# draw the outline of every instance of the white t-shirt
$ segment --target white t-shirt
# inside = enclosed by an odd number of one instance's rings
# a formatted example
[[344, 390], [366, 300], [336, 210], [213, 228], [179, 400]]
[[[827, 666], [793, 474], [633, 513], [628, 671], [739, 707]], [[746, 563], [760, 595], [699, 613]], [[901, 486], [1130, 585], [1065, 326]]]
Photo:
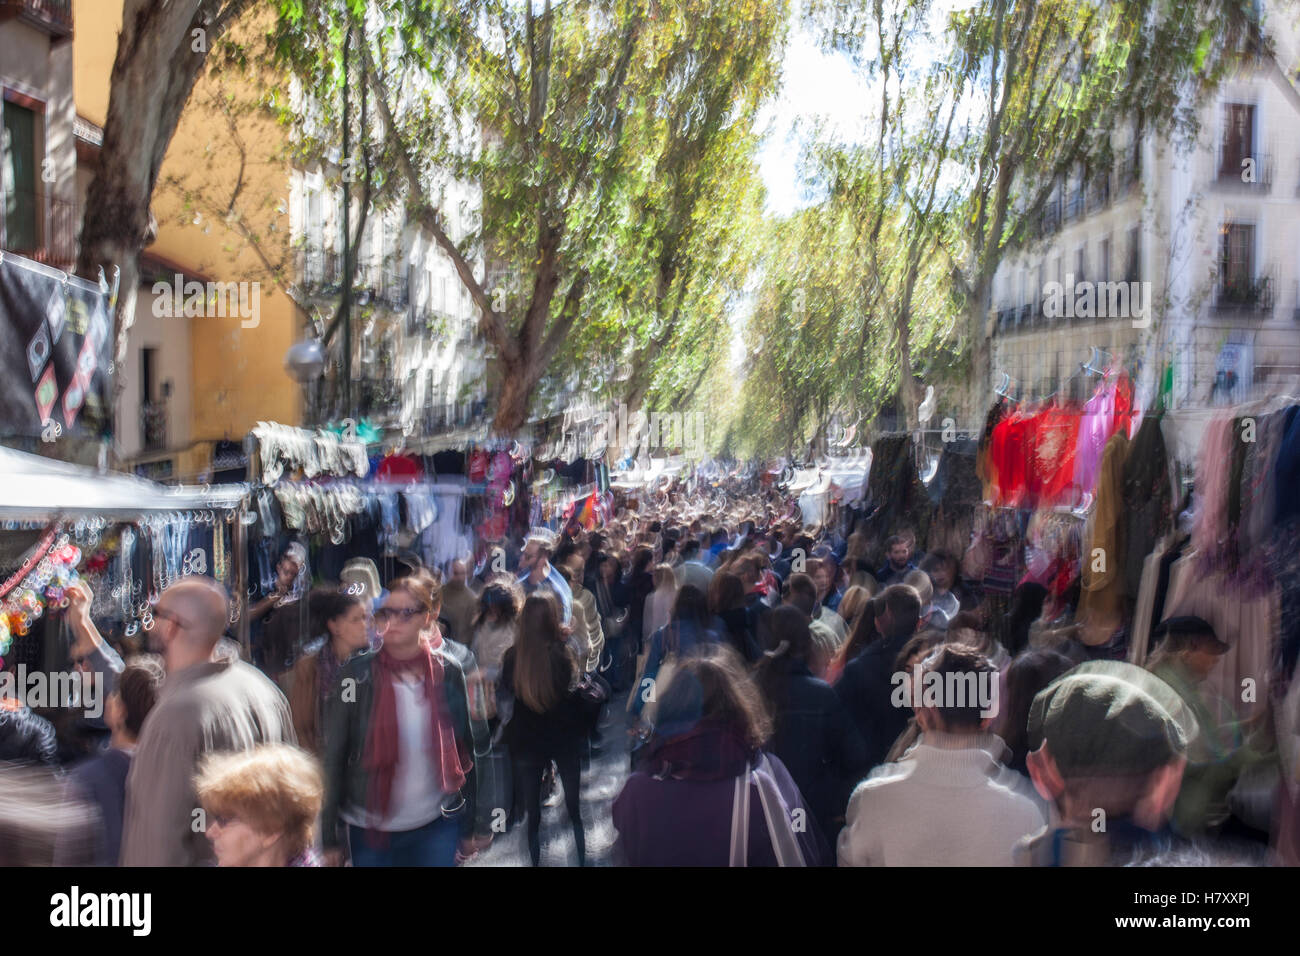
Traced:
[[430, 760], [432, 737], [431, 717], [422, 682], [409, 683], [399, 679], [394, 682], [399, 737], [398, 744], [398, 761], [394, 777], [387, 819], [375, 822], [364, 808], [353, 808], [342, 816], [346, 822], [358, 826], [392, 832], [417, 829], [428, 824], [441, 815], [443, 798], [437, 770]]

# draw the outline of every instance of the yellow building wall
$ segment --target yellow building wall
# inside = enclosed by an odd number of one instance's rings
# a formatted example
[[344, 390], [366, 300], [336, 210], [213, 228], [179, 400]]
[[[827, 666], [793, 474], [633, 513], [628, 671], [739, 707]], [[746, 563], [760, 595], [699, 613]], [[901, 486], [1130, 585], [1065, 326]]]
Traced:
[[[166, 155], [151, 205], [159, 230], [149, 251], [213, 282], [246, 282], [260, 304], [257, 327], [237, 316], [176, 317], [173, 321], [190, 323], [192, 344], [190, 384], [193, 393], [190, 435], [198, 443], [241, 438], [261, 419], [297, 424], [302, 414], [302, 389], [283, 369], [284, 353], [301, 335], [300, 311], [279, 287], [266, 262], [277, 268], [282, 281], [292, 281], [289, 214], [290, 166], [285, 154], [288, 133], [271, 118], [247, 107], [265, 91], [281, 84], [263, 77], [256, 81], [210, 68], [196, 84]], [[107, 114], [111, 73], [121, 21], [122, 0], [75, 0], [75, 92], [78, 113], [101, 126]], [[180, 473], [197, 472], [208, 465], [211, 445], [202, 444], [177, 462]], [[232, 201], [255, 244], [226, 218]], [[236, 30], [251, 38], [255, 21], [246, 19]]]

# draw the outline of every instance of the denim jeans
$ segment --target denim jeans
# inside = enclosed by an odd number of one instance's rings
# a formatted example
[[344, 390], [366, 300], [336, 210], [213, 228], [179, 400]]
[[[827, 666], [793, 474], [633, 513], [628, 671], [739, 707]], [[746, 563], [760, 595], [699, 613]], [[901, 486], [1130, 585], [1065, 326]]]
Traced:
[[415, 830], [390, 832], [364, 829], [353, 825], [348, 826], [349, 841], [353, 865], [357, 867], [454, 867], [459, 833], [458, 821], [440, 816], [432, 822]]

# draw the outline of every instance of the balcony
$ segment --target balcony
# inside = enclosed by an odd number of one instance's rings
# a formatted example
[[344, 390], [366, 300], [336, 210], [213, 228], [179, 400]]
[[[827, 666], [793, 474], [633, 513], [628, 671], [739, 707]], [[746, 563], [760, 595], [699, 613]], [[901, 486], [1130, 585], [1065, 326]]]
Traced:
[[[1215, 188], [1266, 193], [1271, 191], [1273, 179], [1273, 167], [1272, 158], [1269, 153], [1257, 151], [1250, 155], [1243, 154], [1234, 149], [1227, 149], [1221, 144], [1217, 150], [1214, 184]], [[1253, 170], [1243, 165], [1247, 159], [1253, 160]], [[1253, 178], [1247, 179], [1247, 174]]]
[[1128, 154], [1120, 157], [1116, 165], [1115, 178], [1115, 199], [1123, 198], [1132, 192], [1141, 179], [1141, 168], [1139, 159], [1136, 155]]
[[1062, 222], [1062, 203], [1059, 197], [1053, 197], [1043, 208], [1040, 224], [1040, 234], [1044, 236], [1055, 233], [1060, 229]]
[[148, 452], [165, 449], [167, 445], [167, 401], [143, 402], [140, 410], [142, 451]]
[[73, 21], [72, 0], [0, 0], [0, 24], [15, 19], [52, 37], [56, 43], [71, 37], [73, 32]]
[[1221, 280], [1214, 289], [1213, 309], [1217, 314], [1227, 316], [1267, 315], [1274, 310], [1274, 281], [1272, 275], [1262, 275], [1250, 280]]
[[408, 277], [404, 274], [385, 271], [378, 274], [378, 285], [375, 291], [375, 297], [377, 301], [394, 311], [405, 310], [409, 303], [409, 284]]
[[1092, 214], [1105, 208], [1110, 204], [1111, 196], [1111, 172], [1107, 170], [1096, 174], [1090, 179], [1087, 191], [1087, 211]]
[[1081, 185], [1077, 188], [1072, 190], [1065, 204], [1065, 220], [1070, 221], [1082, 218], [1087, 211], [1087, 186]]
[[325, 297], [338, 295], [341, 289], [343, 268], [342, 255], [332, 250], [308, 249], [300, 249], [298, 256], [298, 269], [300, 285], [309, 295]]
[[435, 404], [424, 407], [420, 412], [417, 422], [418, 429], [422, 434], [429, 435], [470, 427], [481, 422], [485, 416], [487, 408], [486, 399], [476, 399], [471, 401], [445, 404]]
[[0, 248], [65, 271], [71, 271], [76, 263], [81, 212], [76, 203], [26, 191], [15, 191], [3, 195], [3, 202], [0, 206]]

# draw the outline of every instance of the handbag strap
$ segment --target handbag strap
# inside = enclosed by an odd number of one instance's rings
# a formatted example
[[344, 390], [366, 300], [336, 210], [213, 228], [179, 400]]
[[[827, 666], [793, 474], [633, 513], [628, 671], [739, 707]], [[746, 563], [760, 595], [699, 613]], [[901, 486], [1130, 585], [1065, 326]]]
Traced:
[[748, 764], [745, 771], [736, 778], [734, 785], [731, 829], [729, 867], [746, 867], [748, 858], [748, 845], [750, 806], [750, 774]]
[[793, 822], [770, 770], [770, 766], [765, 757], [760, 759], [750, 777], [757, 784], [772, 847], [779, 866], [803, 867], [807, 865], [793, 829]]

